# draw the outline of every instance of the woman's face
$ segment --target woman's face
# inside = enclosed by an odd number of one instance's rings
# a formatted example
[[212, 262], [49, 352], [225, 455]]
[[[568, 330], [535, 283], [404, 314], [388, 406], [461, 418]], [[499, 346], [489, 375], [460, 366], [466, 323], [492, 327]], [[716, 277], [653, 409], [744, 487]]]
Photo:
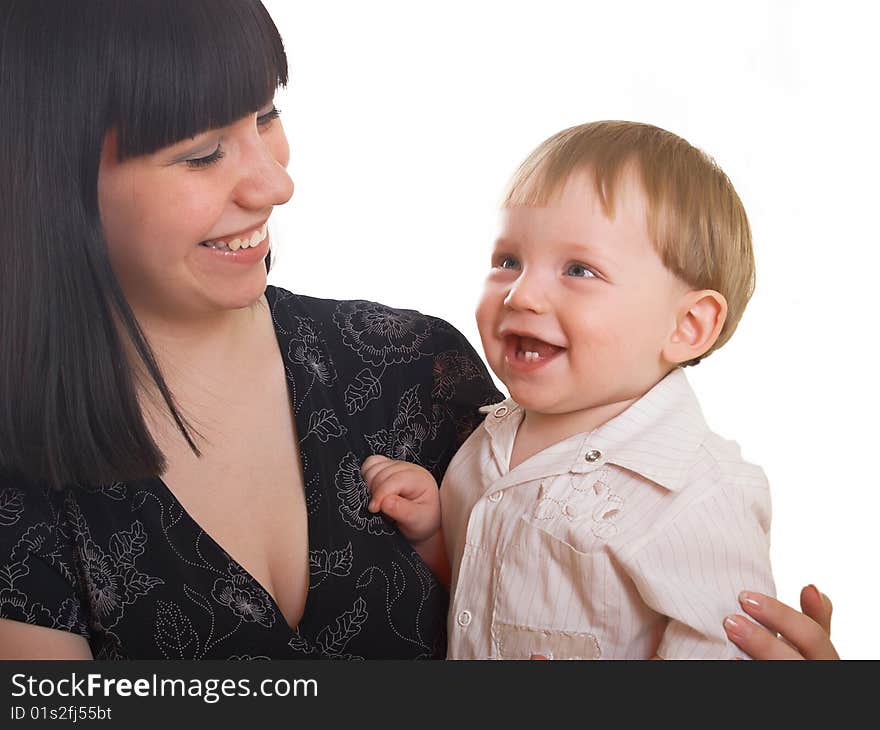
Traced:
[[100, 163], [98, 186], [100, 214], [112, 266], [130, 305], [140, 318], [178, 320], [249, 306], [260, 297], [266, 285], [265, 259], [269, 244], [266, 223], [274, 207], [287, 201], [293, 193], [293, 183], [285, 169], [289, 160], [289, 149], [284, 130], [271, 103], [266, 108], [222, 128], [211, 130], [148, 155], [117, 161], [115, 132], [111, 131], [105, 139]]

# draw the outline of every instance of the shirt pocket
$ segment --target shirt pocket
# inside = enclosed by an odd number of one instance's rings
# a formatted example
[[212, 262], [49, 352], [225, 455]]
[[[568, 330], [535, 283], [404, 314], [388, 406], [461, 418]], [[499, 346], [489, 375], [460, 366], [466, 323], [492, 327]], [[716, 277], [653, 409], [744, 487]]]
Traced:
[[527, 659], [534, 653], [558, 659], [596, 659], [602, 654], [600, 637], [604, 628], [604, 618], [609, 608], [604, 589], [607, 581], [613, 580], [608, 556], [601, 548], [588, 553], [579, 550], [557, 534], [553, 534], [534, 522], [528, 514], [518, 521], [515, 534], [501, 556], [492, 615], [492, 639], [499, 656], [505, 659]]

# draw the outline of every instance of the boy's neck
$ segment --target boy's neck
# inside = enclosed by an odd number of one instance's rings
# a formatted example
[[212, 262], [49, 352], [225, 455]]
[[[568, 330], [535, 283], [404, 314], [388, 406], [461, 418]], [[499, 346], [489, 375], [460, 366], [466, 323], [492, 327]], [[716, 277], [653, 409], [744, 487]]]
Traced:
[[581, 410], [566, 413], [552, 414], [524, 409], [524, 419], [520, 424], [515, 437], [509, 465], [510, 471], [539, 452], [576, 434], [591, 432], [621, 413], [642, 396], [638, 395], [629, 399]]

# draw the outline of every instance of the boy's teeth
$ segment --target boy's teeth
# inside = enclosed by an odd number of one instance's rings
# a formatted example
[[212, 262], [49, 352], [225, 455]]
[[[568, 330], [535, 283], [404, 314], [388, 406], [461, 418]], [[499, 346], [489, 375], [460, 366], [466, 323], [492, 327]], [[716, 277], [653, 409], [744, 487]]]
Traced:
[[532, 351], [524, 351], [524, 359], [527, 361], [533, 361], [539, 359], [539, 353]]

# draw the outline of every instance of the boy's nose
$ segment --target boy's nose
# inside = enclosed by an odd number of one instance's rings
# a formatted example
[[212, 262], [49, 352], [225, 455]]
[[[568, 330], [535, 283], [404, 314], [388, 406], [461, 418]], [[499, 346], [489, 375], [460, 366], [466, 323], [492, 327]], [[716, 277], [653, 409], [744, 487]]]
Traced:
[[522, 274], [512, 285], [504, 300], [504, 305], [515, 311], [528, 311], [540, 314], [546, 312], [546, 301], [540, 284], [532, 277]]

